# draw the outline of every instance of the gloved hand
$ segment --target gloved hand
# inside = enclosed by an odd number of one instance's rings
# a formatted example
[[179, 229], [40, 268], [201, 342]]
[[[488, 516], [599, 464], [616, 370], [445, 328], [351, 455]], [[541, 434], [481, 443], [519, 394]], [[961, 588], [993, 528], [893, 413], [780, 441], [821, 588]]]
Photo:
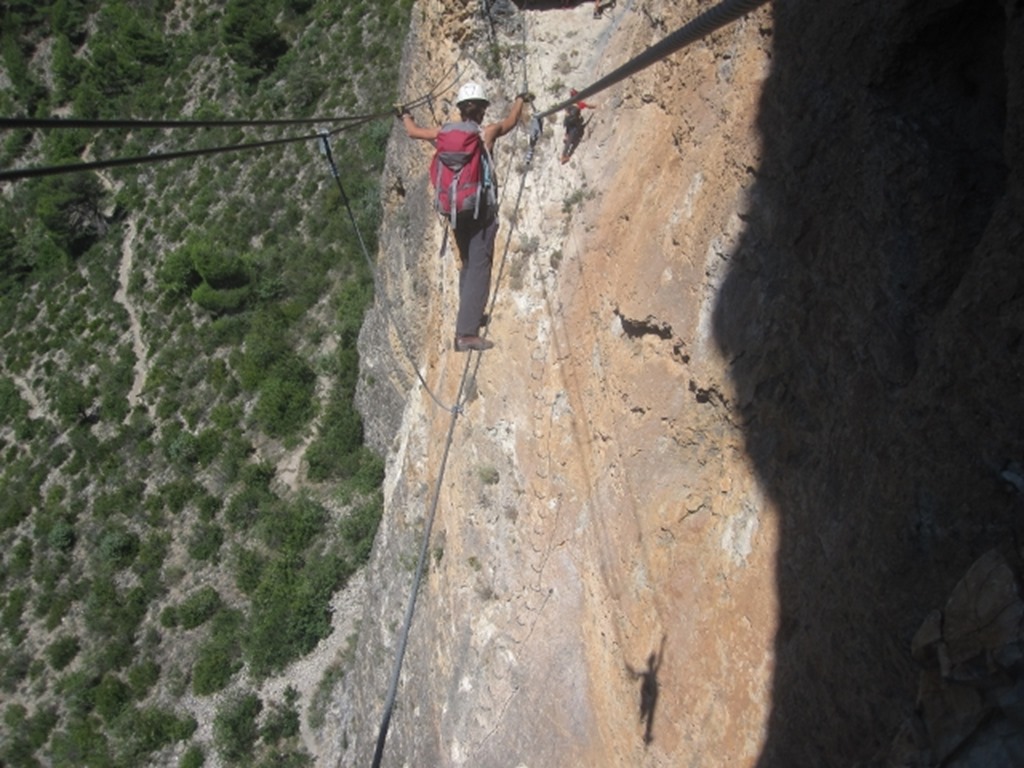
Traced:
[[535, 97], [533, 93], [528, 91], [525, 91], [517, 94], [516, 98], [520, 98], [526, 103], [531, 103], [534, 101]]
[[401, 119], [407, 114], [410, 114], [409, 110], [403, 105], [399, 104], [395, 104], [393, 108], [396, 118]]

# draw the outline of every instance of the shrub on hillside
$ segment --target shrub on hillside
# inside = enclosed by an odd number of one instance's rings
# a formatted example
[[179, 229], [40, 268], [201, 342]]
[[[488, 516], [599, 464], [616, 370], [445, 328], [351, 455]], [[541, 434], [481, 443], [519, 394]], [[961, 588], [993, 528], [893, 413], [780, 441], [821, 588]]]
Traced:
[[105, 567], [115, 570], [123, 569], [132, 563], [139, 551], [140, 543], [139, 536], [121, 525], [115, 524], [108, 527], [99, 540], [98, 551], [101, 564]]
[[316, 380], [313, 370], [296, 354], [279, 363], [259, 385], [259, 399], [254, 410], [254, 419], [257, 425], [272, 437], [285, 437], [296, 434], [310, 421], [315, 411], [314, 395]]
[[271, 559], [263, 569], [260, 582], [253, 593], [249, 620], [243, 643], [250, 672], [257, 680], [279, 670], [288, 663], [310, 651], [316, 643], [330, 632], [330, 597], [344, 583], [353, 571], [342, 557], [333, 553], [317, 556], [301, 556], [291, 553], [280, 553]]
[[[5, 425], [13, 427], [28, 416], [29, 406], [21, 397], [20, 392], [14, 381], [6, 377], [0, 377], [0, 418]], [[0, 259], [2, 259], [2, 237], [0, 237]], [[2, 279], [3, 265], [0, 261], [0, 279]]]
[[201, 522], [194, 526], [188, 541], [188, 555], [196, 561], [207, 562], [205, 561], [216, 562], [224, 540], [224, 530], [219, 524], [208, 522]]
[[157, 271], [157, 281], [160, 289], [173, 295], [188, 295], [203, 280], [194, 266], [191, 254], [185, 246], [169, 253]]
[[131, 691], [128, 685], [121, 680], [118, 676], [107, 673], [95, 688], [94, 701], [95, 711], [105, 720], [109, 722], [119, 715], [131, 700]]
[[252, 757], [255, 744], [258, 734], [258, 726], [257, 719], [262, 709], [262, 702], [256, 694], [251, 693], [232, 698], [225, 702], [216, 714], [214, 721], [214, 738], [217, 749], [221, 757], [230, 764], [237, 764]]
[[180, 717], [170, 710], [157, 707], [128, 708], [116, 724], [114, 730], [118, 738], [116, 748], [120, 765], [143, 765], [149, 762], [147, 758], [153, 753], [176, 742], [183, 741], [191, 737], [197, 728], [197, 721], [191, 716]]
[[251, 289], [248, 285], [236, 288], [219, 289], [212, 287], [209, 283], [203, 282], [192, 291], [191, 298], [201, 308], [216, 315], [230, 314], [239, 311], [244, 308], [251, 295]]
[[298, 691], [293, 686], [289, 686], [284, 690], [284, 704], [273, 703], [269, 712], [264, 719], [264, 724], [260, 731], [261, 740], [266, 744], [275, 745], [286, 739], [298, 736], [300, 729], [300, 723], [299, 714], [295, 706], [299, 697]]
[[102, 766], [113, 765], [110, 747], [99, 720], [94, 717], [79, 717], [70, 718], [64, 728], [54, 733], [51, 738], [50, 753], [52, 768], [81, 768], [85, 766]]
[[340, 524], [341, 536], [348, 546], [352, 563], [355, 568], [368, 561], [374, 539], [383, 512], [383, 502], [379, 492], [374, 497], [358, 506], [343, 519]]
[[179, 768], [202, 768], [205, 762], [205, 756], [201, 747], [197, 744], [193, 744], [186, 750], [179, 763]]
[[221, 31], [221, 36], [229, 54], [238, 66], [240, 74], [245, 81], [253, 82], [274, 69], [278, 61], [288, 50], [288, 44], [274, 24], [275, 5], [255, 0], [229, 0], [225, 8]]
[[192, 671], [192, 689], [196, 695], [209, 695], [224, 688], [236, 672], [241, 668], [239, 635], [243, 624], [242, 615], [236, 610], [222, 610], [214, 616], [211, 623], [209, 637], [199, 650]]
[[192, 629], [201, 625], [213, 616], [222, 606], [222, 601], [220, 595], [213, 587], [204, 586], [183, 601], [177, 611], [180, 624], [185, 629]]
[[310, 498], [303, 497], [290, 504], [280, 503], [263, 506], [254, 532], [269, 548], [302, 554], [323, 530], [328, 516], [324, 507]]
[[50, 666], [56, 671], [64, 669], [74, 658], [78, 653], [80, 649], [80, 645], [77, 637], [70, 635], [62, 635], [47, 646], [45, 653]]
[[127, 675], [127, 680], [135, 699], [140, 700], [144, 698], [152, 687], [160, 679], [160, 666], [151, 658], [146, 658], [129, 668]]

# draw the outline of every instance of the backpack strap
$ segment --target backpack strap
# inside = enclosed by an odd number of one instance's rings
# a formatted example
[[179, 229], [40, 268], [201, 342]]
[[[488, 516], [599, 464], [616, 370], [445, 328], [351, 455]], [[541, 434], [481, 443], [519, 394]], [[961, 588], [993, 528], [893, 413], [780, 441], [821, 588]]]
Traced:
[[446, 226], [444, 229], [442, 241], [439, 252], [439, 258], [443, 258], [445, 251], [449, 235], [449, 230]]
[[491, 152], [488, 150], [481, 136], [481, 156], [482, 168], [481, 177], [482, 185], [481, 194], [486, 188], [488, 196], [487, 203], [497, 214], [498, 194], [498, 189], [494, 171], [494, 162]]
[[459, 184], [462, 173], [461, 169], [453, 174], [449, 189], [450, 224], [454, 230], [457, 221], [458, 207], [456, 203]]

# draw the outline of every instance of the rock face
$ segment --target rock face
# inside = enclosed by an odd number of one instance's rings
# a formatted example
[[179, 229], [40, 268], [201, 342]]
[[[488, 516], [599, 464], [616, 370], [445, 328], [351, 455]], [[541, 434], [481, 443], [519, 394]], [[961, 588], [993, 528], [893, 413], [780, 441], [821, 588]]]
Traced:
[[[387, 509], [367, 574], [368, 606], [332, 723], [338, 765], [369, 765], [426, 522], [438, 503], [383, 766], [844, 766], [862, 764], [1008, 765], [969, 753], [972, 729], [991, 726], [971, 701], [954, 718], [964, 732], [954, 744], [929, 739], [960, 663], [935, 664], [958, 646], [946, 623], [919, 630], [978, 558], [995, 548], [1005, 585], [1015, 584], [1024, 505], [1011, 465], [1023, 460], [1024, 206], [1024, 5], [1014, 0], [818, 4], [798, 1], [768, 5], [591, 99], [585, 137], [568, 164], [560, 164], [561, 118], [550, 118], [528, 168], [526, 126], [499, 141], [497, 160], [504, 185], [489, 334], [498, 346], [478, 358], [452, 352], [458, 264], [429, 205], [429, 146], [394, 132], [389, 149], [376, 305], [363, 330], [360, 398], [370, 440], [388, 455]], [[524, 81], [543, 108], [601, 77], [707, 8], [707, 3], [623, 0], [594, 20], [591, 4], [419, 1], [406, 47], [402, 89], [408, 101], [434, 89], [438, 98], [414, 113], [421, 124], [444, 121], [459, 82], [477, 78], [493, 95], [489, 119], [499, 119]], [[1021, 666], [1004, 649], [1000, 680], [1012, 688]]]
[[988, 551], [972, 566], [952, 594], [944, 610], [929, 613], [913, 641], [913, 657], [924, 666], [919, 685], [918, 712], [906, 722], [894, 745], [891, 762], [896, 765], [1013, 766], [1024, 764], [1024, 730], [1020, 725], [1024, 707], [1024, 688], [1020, 676], [1024, 652], [1024, 606], [1019, 589], [1019, 576], [997, 550]]

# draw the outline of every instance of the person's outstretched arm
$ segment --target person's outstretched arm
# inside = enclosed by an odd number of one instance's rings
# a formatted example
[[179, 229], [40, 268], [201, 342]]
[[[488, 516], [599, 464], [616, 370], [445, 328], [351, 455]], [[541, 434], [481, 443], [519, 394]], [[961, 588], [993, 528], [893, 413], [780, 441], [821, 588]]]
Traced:
[[490, 124], [484, 127], [484, 135], [485, 143], [490, 150], [493, 146], [496, 139], [507, 134], [514, 129], [520, 119], [524, 102], [524, 95], [521, 94], [516, 96], [511, 108], [506, 116], [499, 122]]
[[401, 120], [408, 137], [414, 139], [433, 141], [437, 138], [440, 129], [436, 127], [429, 128], [417, 125], [411, 114], [407, 111], [402, 113]]

